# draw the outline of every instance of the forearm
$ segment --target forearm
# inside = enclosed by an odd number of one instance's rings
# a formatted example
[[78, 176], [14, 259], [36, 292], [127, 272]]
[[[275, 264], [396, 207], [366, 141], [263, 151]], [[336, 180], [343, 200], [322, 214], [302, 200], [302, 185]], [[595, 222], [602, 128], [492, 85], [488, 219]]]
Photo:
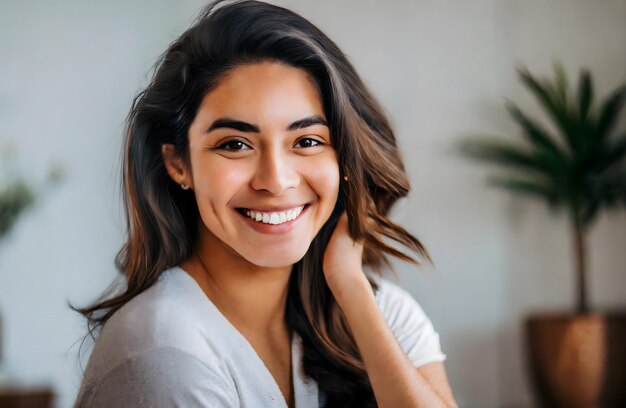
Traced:
[[360, 352], [378, 404], [381, 408], [396, 407], [449, 407], [442, 398], [438, 396], [426, 380], [418, 371], [409, 359], [397, 341], [379, 309], [374, 295], [367, 280], [363, 279], [362, 283], [356, 285], [352, 284], [347, 290], [338, 290], [334, 295], [348, 322]]

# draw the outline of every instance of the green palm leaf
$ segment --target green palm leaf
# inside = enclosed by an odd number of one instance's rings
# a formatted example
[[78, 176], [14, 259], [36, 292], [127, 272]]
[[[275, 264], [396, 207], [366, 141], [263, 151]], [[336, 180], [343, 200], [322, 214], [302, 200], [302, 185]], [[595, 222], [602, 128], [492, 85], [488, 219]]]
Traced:
[[559, 91], [559, 87], [563, 87], [567, 80], [563, 79], [557, 79], [554, 84], [547, 81], [540, 81], [534, 78], [527, 69], [520, 68], [518, 71], [519, 76], [522, 81], [529, 89], [544, 108], [560, 131], [560, 135], [565, 141], [573, 153], [580, 152], [580, 147], [579, 138], [576, 131], [576, 121], [571, 116], [569, 110], [569, 103], [563, 103], [562, 98], [566, 97], [567, 93], [563, 90]]
[[626, 103], [626, 83], [618, 88], [608, 97], [604, 100], [600, 109], [600, 113], [596, 129], [596, 135], [602, 141], [607, 139], [610, 135], [625, 103]]
[[565, 155], [543, 128], [534, 121], [530, 119], [512, 102], [507, 102], [507, 109], [513, 118], [524, 130], [523, 134], [529, 142], [533, 144], [539, 149], [543, 149], [557, 157], [566, 160]]
[[[557, 136], [552, 135], [536, 120], [529, 117], [513, 102], [507, 101], [506, 108], [521, 130], [522, 142], [515, 142], [496, 136], [475, 136], [460, 141], [457, 147], [462, 155], [501, 167], [515, 172], [521, 177], [504, 179], [490, 184], [520, 193], [532, 193], [533, 197], [547, 199], [551, 205], [567, 205], [572, 213], [583, 219], [585, 225], [589, 225], [602, 207], [612, 206], [625, 201], [623, 192], [626, 185], [622, 171], [626, 163], [626, 130], [612, 138], [626, 102], [626, 85], [620, 86], [602, 101], [598, 109], [594, 111], [594, 95], [591, 74], [586, 69], [580, 72], [577, 95], [570, 91], [566, 74], [562, 66], [557, 63], [553, 80], [537, 79], [525, 69], [518, 69], [521, 80], [535, 96], [559, 130]], [[570, 151], [565, 151], [557, 142], [560, 136]], [[533, 177], [536, 181], [529, 181], [528, 176]]]
[[593, 100], [593, 88], [591, 76], [589, 70], [583, 70], [580, 75], [579, 82], [579, 89], [578, 93], [579, 97], [579, 108], [580, 120], [583, 124], [589, 113], [589, 109]]
[[519, 194], [543, 199], [553, 208], [557, 207], [561, 199], [561, 195], [558, 189], [537, 180], [526, 180], [513, 177], [504, 177], [492, 176], [486, 181], [489, 185], [505, 189], [513, 192]]
[[554, 169], [554, 163], [549, 158], [540, 156], [540, 155], [518, 144], [504, 141], [500, 138], [490, 137], [474, 137], [476, 138], [465, 140], [460, 142], [458, 146], [463, 155], [487, 162], [509, 168], [515, 168], [521, 171], [526, 171], [543, 175], [552, 176]]

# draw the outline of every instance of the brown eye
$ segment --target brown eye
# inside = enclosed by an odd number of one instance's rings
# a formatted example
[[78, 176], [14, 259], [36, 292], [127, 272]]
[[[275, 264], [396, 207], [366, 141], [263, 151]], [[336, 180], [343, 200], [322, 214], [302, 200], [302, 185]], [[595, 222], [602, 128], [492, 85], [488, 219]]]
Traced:
[[[219, 149], [229, 151], [237, 151], [246, 150], [240, 147], [247, 146], [243, 141], [239, 140], [231, 140], [224, 143], [217, 147]], [[226, 148], [229, 147], [231, 148]]]
[[[303, 147], [315, 147], [321, 145], [322, 143], [315, 139], [311, 138], [303, 138], [297, 143], [299, 144], [303, 144], [301, 143], [305, 142]], [[311, 145], [311, 143], [312, 142], [315, 144]]]

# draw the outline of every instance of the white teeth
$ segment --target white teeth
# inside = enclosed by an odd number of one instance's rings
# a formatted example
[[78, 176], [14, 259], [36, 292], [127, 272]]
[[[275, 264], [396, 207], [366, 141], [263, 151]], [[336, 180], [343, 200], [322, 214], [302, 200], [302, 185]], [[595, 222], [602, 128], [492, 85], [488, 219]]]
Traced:
[[252, 211], [247, 209], [245, 211], [246, 216], [256, 221], [268, 224], [272, 224], [274, 225], [281, 224], [285, 222], [290, 221], [298, 217], [305, 207], [303, 206], [286, 211], [268, 213]]

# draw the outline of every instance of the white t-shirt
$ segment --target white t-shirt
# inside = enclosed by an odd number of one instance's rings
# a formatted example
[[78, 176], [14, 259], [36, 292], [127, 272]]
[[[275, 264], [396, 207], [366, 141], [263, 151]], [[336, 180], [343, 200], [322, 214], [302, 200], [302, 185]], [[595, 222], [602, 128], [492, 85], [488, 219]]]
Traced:
[[[103, 327], [90, 356], [74, 408], [175, 407], [287, 407], [286, 401], [272, 375], [246, 338], [235, 328], [208, 298], [194, 279], [179, 266], [164, 271], [155, 284], [134, 298], [114, 313]], [[416, 367], [432, 362], [445, 361], [446, 355], [441, 352], [438, 334], [422, 309], [409, 293], [392, 282], [378, 277], [379, 288], [376, 299], [381, 311], [402, 348]], [[302, 366], [301, 338], [294, 332], [292, 338], [292, 364], [295, 404], [297, 408], [315, 408], [323, 406], [325, 394], [319, 393], [316, 381], [305, 375]]]

